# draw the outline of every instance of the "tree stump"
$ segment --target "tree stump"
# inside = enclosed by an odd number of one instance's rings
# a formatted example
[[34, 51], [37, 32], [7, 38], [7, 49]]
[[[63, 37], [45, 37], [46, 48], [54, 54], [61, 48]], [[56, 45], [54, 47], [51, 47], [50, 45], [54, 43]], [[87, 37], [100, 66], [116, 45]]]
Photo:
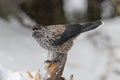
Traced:
[[[67, 56], [66, 52], [65, 54], [63, 54], [61, 61], [57, 62], [47, 63], [45, 61], [45, 66], [47, 70], [47, 71], [46, 75], [45, 80], [66, 80], [62, 77], [61, 77], [66, 63]], [[48, 58], [49, 60], [53, 60], [53, 57], [55, 57], [59, 55], [60, 54], [54, 53], [48, 53]]]

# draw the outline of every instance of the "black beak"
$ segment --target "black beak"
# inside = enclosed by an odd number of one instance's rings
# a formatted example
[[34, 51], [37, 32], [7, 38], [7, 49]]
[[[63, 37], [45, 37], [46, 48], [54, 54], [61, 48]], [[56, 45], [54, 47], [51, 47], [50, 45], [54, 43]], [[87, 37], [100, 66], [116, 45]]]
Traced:
[[33, 32], [32, 37], [33, 37], [39, 32]]

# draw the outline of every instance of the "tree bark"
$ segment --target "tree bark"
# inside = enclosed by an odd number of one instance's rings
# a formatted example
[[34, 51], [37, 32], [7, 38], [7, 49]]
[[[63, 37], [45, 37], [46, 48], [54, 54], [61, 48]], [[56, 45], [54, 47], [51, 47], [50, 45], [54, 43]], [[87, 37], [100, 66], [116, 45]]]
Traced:
[[23, 2], [21, 5], [21, 9], [29, 16], [38, 23], [41, 24], [49, 25], [50, 24], [57, 24], [62, 23], [60, 24], [66, 23], [66, 19], [64, 15], [63, 4], [63, 0], [31, 0], [29, 1], [30, 0]]
[[88, 0], [87, 16], [89, 22], [90, 21], [100, 20], [101, 18], [102, 11], [101, 10], [101, 3], [105, 0]]

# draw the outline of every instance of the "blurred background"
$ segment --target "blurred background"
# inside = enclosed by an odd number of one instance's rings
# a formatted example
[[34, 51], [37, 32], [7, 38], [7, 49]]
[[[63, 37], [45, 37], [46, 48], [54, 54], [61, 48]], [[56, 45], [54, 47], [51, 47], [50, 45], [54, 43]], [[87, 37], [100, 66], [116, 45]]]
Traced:
[[32, 37], [32, 31], [31, 29], [33, 25], [37, 23], [46, 25], [55, 24], [81, 23], [98, 20], [103, 20], [104, 24], [95, 30], [82, 34], [74, 41], [74, 45], [70, 51], [69, 51], [67, 63], [65, 69], [63, 76], [68, 77], [72, 74], [74, 74], [75, 78], [73, 79], [78, 80], [120, 80], [120, 35], [120, 4], [120, 0], [0, 0], [0, 65], [9, 70], [16, 71], [23, 71], [27, 70], [34, 71], [39, 69], [42, 70], [44, 61], [46, 59], [47, 55], [47, 51], [40, 47], [37, 43]]

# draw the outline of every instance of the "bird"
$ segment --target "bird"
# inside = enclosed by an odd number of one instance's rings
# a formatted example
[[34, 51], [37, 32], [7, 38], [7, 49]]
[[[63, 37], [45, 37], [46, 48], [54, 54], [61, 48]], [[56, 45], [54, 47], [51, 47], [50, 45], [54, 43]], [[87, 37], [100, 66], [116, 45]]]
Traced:
[[[92, 30], [96, 28], [102, 24], [102, 21], [100, 20], [91, 22], [84, 23], [68, 24], [49, 25], [45, 25], [37, 24], [33, 26], [32, 31], [33, 29], [33, 33], [32, 35], [34, 38], [39, 44], [39, 45], [50, 52], [53, 52], [58, 55], [59, 53], [59, 56], [57, 56], [52, 60], [50, 61], [52, 62], [56, 62], [60, 61], [63, 55], [68, 53], [68, 52], [71, 48], [73, 45], [73, 41], [82, 33]], [[50, 62], [49, 59], [48, 61]]]

